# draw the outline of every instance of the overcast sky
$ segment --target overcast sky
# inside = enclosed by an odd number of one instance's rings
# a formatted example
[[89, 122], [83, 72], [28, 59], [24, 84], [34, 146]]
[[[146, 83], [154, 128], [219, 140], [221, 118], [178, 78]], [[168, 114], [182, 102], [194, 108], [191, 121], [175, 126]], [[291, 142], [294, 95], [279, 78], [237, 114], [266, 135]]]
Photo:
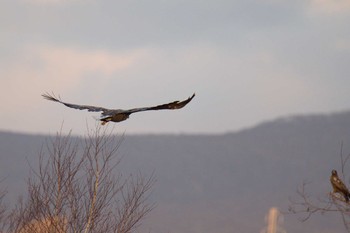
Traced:
[[103, 106], [109, 108], [126, 108], [147, 106], [185, 99], [195, 92], [196, 96], [191, 103], [181, 110], [174, 111], [148, 112], [131, 115], [130, 120], [114, 125], [120, 132], [138, 133], [219, 133], [237, 130], [254, 125], [262, 121], [297, 114], [323, 113], [350, 110], [350, 0], [151, 0], [0, 0], [0, 129], [5, 130], [36, 133], [54, 133], [63, 125], [64, 129], [72, 129], [74, 133], [82, 133], [94, 125], [99, 114], [76, 110], [42, 99], [41, 94], [45, 92], [54, 92], [67, 102]]

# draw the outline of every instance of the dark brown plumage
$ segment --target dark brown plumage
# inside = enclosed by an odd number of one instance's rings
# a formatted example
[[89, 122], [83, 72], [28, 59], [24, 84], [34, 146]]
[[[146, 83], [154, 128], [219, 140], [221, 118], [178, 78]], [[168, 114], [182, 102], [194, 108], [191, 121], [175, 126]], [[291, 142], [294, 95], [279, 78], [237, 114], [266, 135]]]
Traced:
[[86, 110], [94, 112], [101, 112], [101, 118], [99, 119], [103, 125], [111, 121], [114, 122], [120, 122], [125, 120], [129, 118], [130, 114], [138, 112], [154, 110], [167, 110], [165, 109], [171, 110], [183, 108], [185, 106], [194, 98], [195, 94], [194, 94], [186, 100], [182, 101], [175, 101], [165, 104], [149, 107], [135, 108], [126, 110], [118, 109], [109, 109], [101, 107], [92, 106], [86, 105], [80, 105], [67, 103], [60, 100], [53, 95], [47, 93], [42, 95], [45, 99], [63, 104], [68, 107], [81, 110]]
[[340, 193], [344, 198], [346, 202], [349, 202], [350, 197], [350, 193], [347, 187], [346, 186], [338, 176], [337, 172], [336, 170], [332, 170], [332, 174], [330, 178], [330, 181], [332, 185], [333, 189], [333, 193]]

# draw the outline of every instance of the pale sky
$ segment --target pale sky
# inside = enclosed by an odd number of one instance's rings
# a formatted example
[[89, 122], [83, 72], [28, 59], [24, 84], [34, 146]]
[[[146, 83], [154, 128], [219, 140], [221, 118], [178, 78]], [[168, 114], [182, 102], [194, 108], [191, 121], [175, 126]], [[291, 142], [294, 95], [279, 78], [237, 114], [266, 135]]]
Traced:
[[87, 126], [94, 126], [99, 113], [75, 110], [43, 99], [41, 93], [53, 92], [67, 102], [123, 109], [148, 106], [186, 99], [195, 92], [197, 96], [185, 108], [175, 111], [149, 112], [134, 114], [127, 121], [113, 125], [118, 131], [130, 133], [223, 133], [237, 130], [279, 117], [299, 114], [324, 113], [350, 110], [350, 0], [151, 0], [0, 0], [0, 130], [34, 133], [54, 133], [63, 125], [63, 129], [72, 129], [75, 134], [85, 133]]

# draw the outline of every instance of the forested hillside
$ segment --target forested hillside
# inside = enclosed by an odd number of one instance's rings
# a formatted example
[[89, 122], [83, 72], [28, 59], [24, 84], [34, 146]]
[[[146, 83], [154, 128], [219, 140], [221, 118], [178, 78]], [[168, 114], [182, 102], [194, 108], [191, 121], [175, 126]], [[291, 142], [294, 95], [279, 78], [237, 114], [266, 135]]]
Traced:
[[[290, 197], [296, 197], [296, 189], [305, 180], [312, 182], [308, 186], [312, 194], [324, 197], [332, 190], [329, 181], [331, 169], [340, 169], [340, 157], [341, 145], [343, 141], [343, 153], [350, 154], [350, 112], [328, 115], [320, 115], [300, 116], [276, 119], [241, 131], [218, 135], [130, 135], [126, 132], [119, 151], [122, 161], [119, 167], [126, 175], [138, 171], [147, 174], [154, 172], [157, 180], [151, 198], [158, 205], [145, 221], [140, 231], [146, 232], [150, 230], [155, 233], [168, 232], [206, 233], [217, 232], [259, 232], [265, 224], [264, 218], [269, 208], [276, 205], [281, 211], [287, 211]], [[30, 174], [30, 166], [36, 167], [38, 154], [43, 146], [50, 140], [48, 136], [4, 132], [0, 132], [0, 178], [5, 179], [2, 184], [9, 191], [8, 196], [9, 203], [14, 202], [17, 196], [25, 194], [25, 180]], [[298, 216], [286, 214], [283, 226], [289, 232], [344, 232], [340, 216], [333, 215], [315, 216], [303, 224], [297, 220]], [[350, 169], [347, 169], [346, 183], [349, 184]], [[115, 126], [115, 132], [120, 133]]]

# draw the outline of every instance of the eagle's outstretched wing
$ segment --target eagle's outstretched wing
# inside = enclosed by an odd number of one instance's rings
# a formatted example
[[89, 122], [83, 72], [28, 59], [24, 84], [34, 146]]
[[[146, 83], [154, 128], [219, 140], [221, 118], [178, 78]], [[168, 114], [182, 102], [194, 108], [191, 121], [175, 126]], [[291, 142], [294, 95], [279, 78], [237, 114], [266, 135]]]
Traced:
[[331, 183], [333, 188], [333, 192], [342, 194], [346, 202], [349, 202], [350, 194], [350, 193], [347, 187], [346, 186], [338, 176], [337, 172], [336, 170], [332, 170], [332, 174], [330, 178]]
[[47, 93], [42, 95], [45, 99], [63, 104], [68, 107], [81, 110], [86, 110], [94, 112], [102, 112], [101, 117], [102, 125], [110, 121], [117, 122], [123, 121], [128, 119], [129, 115], [133, 113], [144, 111], [157, 110], [163, 110], [167, 109], [169, 110], [174, 109], [178, 109], [182, 108], [190, 102], [194, 98], [195, 94], [194, 94], [186, 100], [182, 101], [174, 101], [166, 104], [156, 105], [158, 106], [149, 107], [135, 108], [127, 110], [117, 109], [109, 109], [101, 107], [92, 106], [86, 105], [80, 105], [68, 103], [64, 102], [57, 98], [53, 95]]
[[195, 92], [193, 95], [186, 100], [182, 101], [175, 101], [165, 104], [163, 104], [151, 107], [148, 107], [136, 108], [122, 111], [125, 112], [123, 113], [130, 114], [143, 111], [158, 110], [171, 110], [180, 109], [184, 107], [186, 105], [195, 97]]
[[110, 109], [108, 109], [101, 107], [85, 105], [80, 105], [68, 103], [62, 101], [58, 98], [53, 95], [54, 94], [50, 95], [49, 93], [42, 94], [42, 96], [45, 99], [56, 102], [63, 104], [68, 107], [81, 110], [87, 110], [91, 112], [102, 112], [103, 115], [105, 115], [105, 113], [110, 111]]

